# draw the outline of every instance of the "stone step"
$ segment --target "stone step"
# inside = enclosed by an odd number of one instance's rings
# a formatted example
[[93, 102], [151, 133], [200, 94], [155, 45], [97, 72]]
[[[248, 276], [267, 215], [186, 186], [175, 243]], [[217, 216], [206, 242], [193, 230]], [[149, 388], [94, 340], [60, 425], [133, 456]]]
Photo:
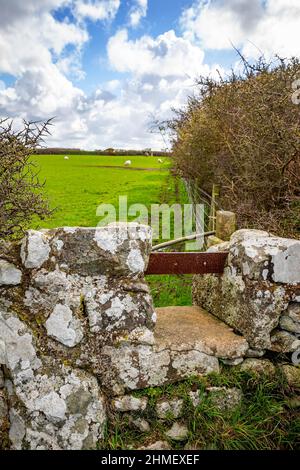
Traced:
[[196, 350], [215, 357], [223, 359], [235, 359], [243, 357], [248, 349], [248, 344], [245, 338], [234, 333], [233, 329], [200, 307], [196, 306], [172, 306], [170, 307], [156, 308], [157, 320], [154, 334], [157, 349], [167, 349], [179, 351], [190, 350]]
[[132, 390], [163, 385], [180, 381], [190, 376], [205, 375], [213, 372], [218, 373], [221, 359], [224, 363], [235, 364], [240, 362], [248, 349], [248, 343], [243, 337], [234, 333], [232, 329], [200, 307], [167, 307], [156, 309], [157, 321], [151, 341], [147, 342], [144, 335], [144, 344], [140, 343], [133, 344], [128, 341], [128, 337], [122, 341], [118, 341], [118, 347], [111, 346], [103, 348], [108, 357], [105, 361], [108, 366], [102, 377], [102, 384], [116, 396]]

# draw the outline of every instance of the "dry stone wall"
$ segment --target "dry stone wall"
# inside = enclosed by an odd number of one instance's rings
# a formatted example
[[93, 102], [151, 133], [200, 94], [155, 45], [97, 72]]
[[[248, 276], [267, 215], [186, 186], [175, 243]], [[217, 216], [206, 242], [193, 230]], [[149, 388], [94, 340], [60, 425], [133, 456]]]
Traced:
[[226, 269], [222, 276], [211, 275], [195, 276], [193, 286], [193, 299], [195, 304], [199, 305], [232, 327], [246, 338], [252, 350], [252, 356], [262, 356], [266, 350], [284, 353], [292, 353], [300, 348], [300, 241], [272, 236], [266, 232], [254, 230], [239, 230], [232, 235], [230, 241], [211, 247], [209, 251], [229, 251]]
[[65, 228], [41, 231], [29, 231], [21, 244], [2, 244], [0, 260], [0, 326], [1, 402], [2, 432], [8, 431], [11, 449], [71, 449], [94, 448], [102, 436], [106, 417], [104, 391], [106, 386], [113, 395], [114, 380], [113, 359], [122, 342], [145, 345], [153, 342], [153, 329], [155, 317], [150, 294], [143, 278], [151, 245], [150, 227], [121, 225], [100, 229]]
[[[107, 419], [111, 409], [121, 413], [132, 413], [132, 423], [144, 433], [150, 427], [143, 414], [147, 412], [147, 400], [131, 394], [136, 390], [177, 382], [191, 376], [218, 373], [222, 364], [240, 365], [259, 368], [256, 357], [263, 356], [267, 348], [276, 351], [293, 351], [298, 348], [300, 289], [299, 280], [300, 242], [270, 237], [266, 232], [246, 231], [236, 232], [226, 246], [218, 246], [211, 249], [229, 249], [228, 265], [223, 276], [205, 276], [194, 281], [194, 300], [215, 315], [213, 316], [197, 307], [166, 308], [154, 310], [151, 296], [144, 275], [151, 250], [151, 229], [146, 226], [120, 223], [103, 228], [64, 228], [28, 232], [20, 243], [0, 243], [0, 447], [16, 449], [93, 449], [103, 437]], [[182, 417], [182, 401], [179, 396], [177, 401], [158, 404], [156, 412], [159, 419], [170, 412], [175, 416]], [[200, 397], [191, 390], [191, 400], [196, 407]], [[183, 429], [171, 429], [170, 434], [183, 433]]]
[[144, 276], [151, 248], [151, 231], [149, 227], [132, 224], [117, 224], [102, 228], [64, 228], [28, 232], [21, 243], [2, 243], [0, 249], [0, 416], [1, 445], [16, 449], [77, 449], [94, 448], [102, 437], [106, 419], [113, 397], [119, 398], [131, 391], [178, 381], [190, 376], [219, 372], [219, 359], [239, 359], [248, 348], [246, 340], [233, 335], [217, 323], [203, 317], [215, 333], [224, 331], [226, 342], [215, 348], [214, 332], [208, 339], [204, 330], [199, 331], [200, 336], [190, 334], [189, 322], [185, 336], [178, 339], [177, 322], [185, 318], [193, 325], [198, 323], [198, 311], [191, 316], [180, 313], [180, 318], [162, 311], [158, 321]]

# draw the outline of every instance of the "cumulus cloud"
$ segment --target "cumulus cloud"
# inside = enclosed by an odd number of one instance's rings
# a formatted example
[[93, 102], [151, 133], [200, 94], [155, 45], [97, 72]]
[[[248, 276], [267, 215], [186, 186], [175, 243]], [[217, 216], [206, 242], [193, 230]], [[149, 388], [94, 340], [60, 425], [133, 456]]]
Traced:
[[193, 44], [187, 39], [176, 36], [175, 32], [171, 30], [155, 38], [146, 35], [136, 40], [130, 40], [126, 29], [119, 31], [115, 36], [111, 37], [108, 43], [108, 55], [111, 65], [119, 72], [130, 72], [138, 75], [149, 74], [153, 74], [159, 76], [194, 76], [203, 72], [208, 72], [209, 68], [204, 65], [204, 53], [201, 48]]
[[139, 25], [141, 19], [147, 15], [148, 4], [148, 0], [135, 0], [135, 4], [131, 11], [130, 16], [130, 22], [131, 26], [135, 27]]
[[40, 2], [37, 0], [26, 0], [26, 2], [0, 0], [0, 7], [1, 11], [0, 22], [2, 22], [0, 30], [0, 72], [8, 73], [18, 77], [29, 69], [40, 68], [52, 63], [54, 53], [57, 57], [64, 51], [66, 46], [70, 45], [79, 50], [88, 39], [88, 34], [84, 26], [64, 21], [59, 21], [55, 20], [51, 13], [51, 10], [65, 4], [66, 0], [45, 0], [45, 2]]
[[[185, 38], [179, 37], [172, 30], [156, 37], [145, 35], [135, 40], [129, 39], [128, 31], [124, 29], [119, 31], [109, 40], [107, 48], [108, 56], [111, 65], [118, 73], [131, 73], [131, 78], [123, 83], [121, 96], [109, 104], [110, 107], [118, 108], [123, 106], [127, 113], [132, 113], [130, 120], [134, 125], [128, 127], [133, 130], [129, 136], [134, 148], [147, 146], [155, 145], [159, 148], [165, 145], [161, 136], [148, 135], [150, 117], [155, 117], [161, 120], [170, 118], [173, 107], [178, 108], [186, 102], [187, 96], [194, 92], [195, 78], [201, 74], [214, 74], [217, 67], [209, 67], [204, 61], [204, 53], [202, 49]], [[124, 123], [119, 122], [117, 129], [123, 129]]]
[[[65, 0], [27, 0], [23, 2], [16, 0], [0, 0], [1, 15], [0, 42], [0, 73], [8, 73], [15, 77], [16, 81], [12, 86], [0, 87], [0, 116], [34, 120], [45, 119], [57, 115], [61, 120], [66, 119], [71, 109], [76, 109], [77, 104], [83, 95], [82, 91], [73, 85], [66, 75], [75, 67], [78, 73], [81, 71], [79, 60], [80, 50], [89, 38], [84, 24], [71, 23], [67, 20], [59, 21], [54, 18], [52, 11], [69, 3]], [[68, 56], [63, 56], [67, 46], [69, 50]]]
[[[61, 7], [66, 4], [66, 0], [46, 0], [42, 2], [38, 0], [27, 0], [23, 2], [16, 0], [0, 0], [1, 13], [0, 46], [0, 73], [8, 73], [15, 77], [15, 82], [12, 86], [0, 87], [0, 116], [19, 119], [40, 120], [59, 115], [60, 122], [66, 121], [71, 110], [75, 110], [84, 93], [72, 83], [66, 76], [74, 66], [79, 74], [80, 68], [79, 59], [80, 49], [88, 39], [88, 34], [84, 25], [56, 20], [52, 14], [52, 10]], [[64, 52], [67, 47], [69, 48], [68, 62], [64, 62]]]
[[[82, 68], [82, 52], [89, 39], [88, 21], [109, 21], [114, 19], [120, 7], [120, 0], [0, 0], [0, 73], [8, 73], [15, 77], [15, 83], [9, 85], [0, 77], [0, 116], [5, 116], [38, 120], [56, 116], [56, 124], [53, 128], [53, 136], [47, 143], [51, 145], [79, 147], [90, 149], [104, 147], [164, 147], [161, 137], [149, 134], [149, 122], [153, 116], [163, 119], [170, 118], [171, 108], [184, 105], [187, 95], [193, 94], [194, 78], [201, 74], [213, 74], [216, 68], [223, 72], [220, 66], [208, 66], [205, 62], [206, 51], [231, 49], [233, 44], [241, 48], [246, 56], [253, 57], [260, 54], [260, 50], [267, 55], [278, 53], [285, 56], [298, 55], [300, 6], [300, 0], [195, 0], [192, 6], [184, 10], [180, 20], [182, 36], [171, 30], [157, 36], [143, 35], [134, 39], [130, 38], [131, 31], [123, 28], [112, 35], [107, 44], [108, 63], [117, 76], [98, 86], [95, 92], [89, 95], [72, 82], [73, 77], [82, 78], [85, 72]], [[132, 0], [128, 11], [130, 27], [137, 26], [147, 13], [147, 0]], [[66, 6], [69, 13], [61, 20], [54, 12]]]
[[[47, 145], [79, 147], [90, 149], [114, 146], [138, 148], [149, 147], [161, 148], [166, 146], [160, 136], [149, 133], [149, 125], [153, 116], [163, 119], [169, 118], [172, 106], [178, 107], [184, 103], [187, 95], [193, 92], [194, 77], [199, 74], [209, 72], [209, 67], [204, 62], [204, 51], [187, 38], [178, 37], [173, 30], [155, 37], [143, 36], [135, 40], [130, 40], [128, 31], [123, 29], [111, 37], [107, 46], [107, 53], [110, 66], [120, 74], [118, 78], [101, 84], [95, 92], [89, 96], [71, 82], [71, 75], [79, 76], [85, 72], [81, 68], [81, 50], [90, 39], [84, 19], [108, 21], [114, 15], [119, 2], [93, 2], [69, 0], [29, 0], [25, 2], [0, 0], [0, 7], [4, 7], [0, 32], [0, 72], [12, 74], [16, 79], [12, 86], [0, 81], [0, 115], [35, 120], [56, 116], [53, 136], [47, 141]], [[75, 15], [72, 20], [58, 20], [52, 11], [67, 5]], [[98, 7], [105, 4], [105, 10], [82, 7]]]
[[32, 119], [41, 119], [51, 117], [58, 114], [66, 116], [70, 107], [75, 107], [79, 97], [83, 96], [83, 92], [74, 86], [67, 78], [62, 75], [54, 64], [47, 64], [44, 69], [38, 68], [24, 72], [16, 81], [14, 86], [5, 88], [0, 94], [0, 112], [3, 116], [5, 112], [11, 116], [19, 116]]
[[277, 54], [285, 56], [298, 55], [299, 51], [300, 31], [299, 25], [300, 5], [299, 0], [254, 0], [250, 2], [246, 0], [197, 0], [194, 5], [183, 12], [180, 22], [184, 33], [184, 37], [194, 41], [199, 41], [204, 49], [213, 49], [220, 50], [231, 49], [233, 45], [242, 48], [243, 53], [248, 57], [257, 57], [263, 52], [267, 58]]
[[38, 14], [45, 12], [49, 12], [50, 10], [58, 8], [65, 4], [67, 0], [43, 0], [42, 2], [39, 0], [28, 0], [24, 1], [16, 0], [0, 0], [1, 15], [0, 16], [0, 23], [1, 27], [8, 24], [17, 23], [21, 19]]
[[120, 5], [120, 0], [76, 0], [74, 7], [74, 12], [77, 17], [82, 18], [87, 18], [93, 21], [106, 20], [112, 20], [116, 15], [119, 9]]

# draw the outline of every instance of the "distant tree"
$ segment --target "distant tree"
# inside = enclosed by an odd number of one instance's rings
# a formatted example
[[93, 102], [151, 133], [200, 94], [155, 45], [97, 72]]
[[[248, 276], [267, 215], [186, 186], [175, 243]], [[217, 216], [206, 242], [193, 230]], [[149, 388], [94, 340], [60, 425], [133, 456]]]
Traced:
[[104, 151], [107, 155], [111, 155], [115, 153], [115, 152], [114, 148], [108, 148]]
[[19, 238], [28, 226], [32, 218], [36, 216], [42, 219], [50, 215], [51, 212], [47, 202], [42, 193], [44, 183], [40, 181], [38, 175], [39, 171], [31, 156], [42, 142], [45, 135], [49, 134], [50, 120], [44, 123], [28, 122], [24, 121], [21, 130], [15, 130], [12, 120], [4, 119], [0, 119], [0, 238], [4, 239], [13, 238]]

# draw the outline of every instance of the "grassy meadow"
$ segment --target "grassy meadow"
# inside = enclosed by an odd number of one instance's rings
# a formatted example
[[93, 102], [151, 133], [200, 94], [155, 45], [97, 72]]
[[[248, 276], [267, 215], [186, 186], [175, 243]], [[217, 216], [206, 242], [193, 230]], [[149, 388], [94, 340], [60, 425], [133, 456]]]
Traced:
[[[149, 207], [151, 203], [159, 202], [162, 190], [168, 190], [165, 185], [170, 185], [169, 193], [173, 192], [174, 182], [170, 180], [168, 168], [170, 164], [166, 158], [163, 164], [159, 164], [157, 157], [129, 157], [72, 155], [68, 160], [64, 160], [64, 155], [37, 155], [32, 158], [40, 168], [40, 179], [45, 181], [45, 190], [50, 202], [51, 207], [54, 211], [53, 215], [44, 221], [35, 221], [36, 225], [43, 228], [52, 228], [60, 226], [96, 226], [100, 220], [96, 215], [97, 206], [103, 203], [112, 204], [117, 208], [119, 195], [128, 195], [128, 204], [141, 203]], [[128, 159], [132, 160], [132, 167], [124, 168], [124, 162]]]
[[[163, 164], [159, 163], [159, 157], [134, 156], [130, 157], [116, 156], [72, 155], [66, 161], [63, 155], [34, 155], [32, 159], [39, 169], [39, 177], [41, 181], [45, 181], [45, 192], [54, 213], [46, 220], [34, 220], [31, 228], [53, 228], [63, 226], [96, 226], [101, 219], [96, 215], [96, 208], [101, 204], [113, 204], [118, 211], [119, 196], [128, 195], [128, 206], [135, 203], [143, 204], [150, 208], [151, 204], [187, 202], [183, 184], [172, 176], [170, 170], [171, 162], [166, 158], [161, 158]], [[179, 305], [186, 305], [191, 303], [191, 290], [189, 277], [184, 279], [174, 276], [149, 276], [148, 279], [156, 306]], [[124, 167], [124, 162], [131, 159], [132, 164], [129, 168]]]

